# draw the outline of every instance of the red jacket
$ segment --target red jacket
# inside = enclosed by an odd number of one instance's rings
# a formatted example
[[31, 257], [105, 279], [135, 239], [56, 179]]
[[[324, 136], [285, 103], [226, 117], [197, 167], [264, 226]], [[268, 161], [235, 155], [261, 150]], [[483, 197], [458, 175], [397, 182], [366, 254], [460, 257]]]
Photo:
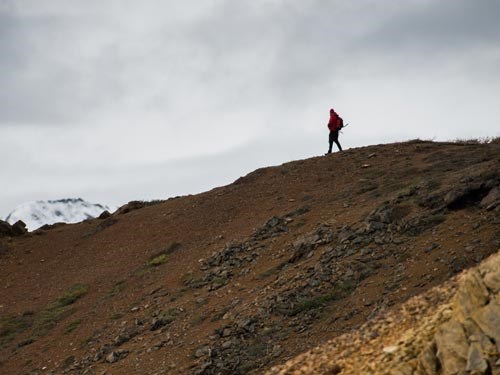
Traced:
[[328, 125], [328, 129], [331, 131], [339, 130], [341, 128], [340, 125], [340, 118], [338, 114], [335, 111], [331, 110], [330, 113], [330, 119]]

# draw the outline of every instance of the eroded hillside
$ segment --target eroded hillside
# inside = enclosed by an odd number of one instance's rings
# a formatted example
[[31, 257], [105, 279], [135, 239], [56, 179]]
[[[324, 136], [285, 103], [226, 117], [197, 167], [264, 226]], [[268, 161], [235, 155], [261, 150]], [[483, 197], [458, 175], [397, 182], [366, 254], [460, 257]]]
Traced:
[[493, 255], [478, 266], [464, 271], [459, 277], [453, 277], [448, 281], [426, 292], [412, 298], [393, 311], [381, 314], [366, 323], [358, 330], [335, 338], [328, 343], [298, 356], [283, 365], [272, 368], [266, 375], [309, 374], [322, 374], [415, 375], [496, 374], [500, 373], [500, 354], [498, 346], [500, 339], [500, 254]]
[[[439, 285], [453, 285], [452, 276], [478, 263], [500, 248], [499, 210], [500, 144], [412, 142], [372, 146], [258, 170], [229, 185], [198, 195], [181, 197], [153, 204], [130, 204], [117, 214], [73, 225], [57, 225], [20, 236], [0, 238], [0, 284], [3, 288], [0, 303], [0, 372], [7, 374], [67, 373], [84, 374], [229, 374], [260, 373], [318, 345], [357, 329], [380, 313], [397, 309], [402, 303]], [[431, 306], [448, 301], [452, 286], [449, 293], [439, 293]]]

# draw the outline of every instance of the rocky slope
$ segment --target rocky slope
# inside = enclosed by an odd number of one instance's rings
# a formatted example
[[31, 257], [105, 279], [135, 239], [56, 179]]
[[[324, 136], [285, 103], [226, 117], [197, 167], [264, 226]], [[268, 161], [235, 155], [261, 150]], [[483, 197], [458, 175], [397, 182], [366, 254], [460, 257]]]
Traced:
[[[0, 372], [7, 374], [69, 373], [82, 374], [239, 374], [289, 370], [271, 368], [327, 341], [348, 351], [338, 339], [358, 334], [364, 344], [354, 355], [343, 353], [344, 362], [335, 361], [324, 366], [325, 373], [361, 373], [348, 367], [367, 351], [380, 355], [374, 340], [384, 337], [384, 327], [395, 334], [441, 314], [455, 293], [455, 275], [497, 252], [500, 247], [500, 144], [412, 142], [372, 146], [255, 171], [232, 184], [199, 195], [182, 197], [152, 204], [133, 202], [111, 215], [73, 225], [59, 225], [19, 236], [0, 239], [0, 284], [3, 288], [0, 306]], [[399, 341], [382, 342], [394, 358], [401, 354]], [[402, 307], [412, 312], [402, 319], [395, 316]], [[370, 324], [381, 324], [379, 331], [365, 331]], [[432, 335], [428, 334], [419, 341], [432, 344]], [[382, 318], [394, 315], [393, 323]]]
[[496, 253], [476, 267], [463, 273], [458, 279], [455, 277], [445, 283], [411, 299], [395, 311], [380, 315], [367, 323], [354, 333], [340, 336], [328, 343], [301, 355], [282, 366], [277, 366], [270, 370], [266, 375], [307, 374], [388, 374], [415, 375], [500, 374], [500, 351], [498, 345], [500, 337], [500, 254]]

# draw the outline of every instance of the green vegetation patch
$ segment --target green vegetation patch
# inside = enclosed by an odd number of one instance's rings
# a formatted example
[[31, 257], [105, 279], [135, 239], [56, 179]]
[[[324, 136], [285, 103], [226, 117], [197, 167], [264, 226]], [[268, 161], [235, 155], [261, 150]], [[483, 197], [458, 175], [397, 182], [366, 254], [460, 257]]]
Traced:
[[[256, 341], [258, 342], [254, 342], [246, 347], [245, 352], [246, 350], [246, 355], [251, 358], [257, 358], [264, 357], [267, 353], [269, 350], [268, 346], [269, 344], [265, 342], [261, 341]], [[248, 367], [244, 370], [251, 369], [252, 364], [251, 362], [246, 364]]]
[[276, 274], [280, 272], [280, 271], [283, 267], [283, 264], [280, 264], [265, 271], [260, 274], [259, 277], [260, 279], [264, 279]]
[[181, 248], [181, 244], [177, 242], [174, 242], [167, 247], [168, 248], [163, 249], [160, 253], [168, 255], [173, 253], [180, 249]]
[[169, 297], [170, 302], [173, 302], [177, 300], [183, 296], [188, 289], [187, 288], [183, 288], [181, 289], [171, 293]]
[[165, 263], [168, 261], [168, 255], [164, 254], [160, 254], [150, 259], [147, 263], [148, 266], [151, 267], [156, 267]]
[[119, 312], [115, 312], [117, 311], [113, 312], [110, 316], [111, 321], [112, 320], [116, 320], [121, 319], [124, 315], [123, 313]]
[[[245, 374], [250, 373], [257, 368], [261, 368], [272, 360], [274, 354], [280, 355], [280, 350], [274, 351], [274, 343], [280, 342], [290, 336], [290, 329], [277, 322], [269, 322], [263, 329], [259, 329], [258, 333], [250, 335], [243, 340], [237, 342], [231, 350], [238, 353], [238, 361], [235, 365], [233, 356], [227, 355], [224, 349], [215, 351], [215, 357], [213, 363], [218, 363], [222, 362], [224, 368], [231, 368], [233, 374]], [[215, 334], [219, 336], [222, 334], [226, 326], [222, 326], [215, 330]], [[212, 365], [214, 367], [207, 367], [208, 373], [212, 372], [217, 373], [218, 368]]]
[[121, 292], [125, 289], [125, 280], [121, 280], [116, 283], [113, 286], [107, 293], [105, 296], [106, 299], [112, 298]]
[[192, 320], [192, 324], [195, 325], [199, 325], [203, 323], [208, 317], [205, 315], [198, 315]]
[[50, 330], [56, 326], [58, 322], [73, 314], [77, 310], [70, 306], [85, 295], [88, 293], [88, 286], [84, 284], [74, 284], [60, 297], [53, 303], [37, 314], [33, 329], [33, 337], [40, 337], [46, 334]]
[[156, 253], [147, 261], [146, 265], [149, 267], [157, 267], [167, 262], [168, 260], [169, 255], [176, 251], [181, 247], [180, 243], [175, 242], [170, 245], [164, 249]]
[[59, 308], [67, 306], [72, 304], [82, 297], [87, 294], [88, 290], [88, 286], [83, 284], [75, 284], [68, 289], [60, 298], [58, 298], [52, 308]]
[[203, 277], [199, 276], [200, 277], [195, 277], [194, 273], [190, 270], [189, 272], [182, 276], [181, 281], [182, 284], [190, 288], [197, 289], [198, 289], [208, 284], [208, 281], [204, 280]]
[[332, 302], [343, 298], [351, 294], [355, 290], [357, 286], [355, 282], [349, 281], [343, 281], [336, 284], [334, 288], [327, 294], [318, 296], [310, 299], [306, 299], [298, 302], [296, 306], [292, 309], [288, 311], [288, 316], [294, 316], [304, 312], [317, 309], [325, 306]]
[[37, 315], [33, 328], [33, 337], [36, 338], [46, 335], [48, 332], [56, 326], [58, 322], [71, 315], [77, 310], [73, 308], [59, 307], [52, 306], [50, 308], [43, 310], [39, 313]]
[[69, 323], [65, 330], [65, 334], [68, 334], [75, 330], [81, 324], [81, 320], [79, 319], [75, 320], [73, 320], [73, 321]]
[[378, 188], [379, 186], [379, 184], [370, 180], [369, 180], [362, 183], [360, 183], [360, 186], [357, 192], [359, 194], [361, 194], [372, 191]]
[[181, 314], [181, 310], [180, 310], [176, 308], [172, 308], [167, 311], [160, 314], [159, 318], [161, 319], [166, 323], [164, 324], [168, 324], [172, 322]]
[[11, 341], [18, 335], [30, 328], [33, 324], [34, 316], [33, 312], [26, 312], [20, 316], [10, 316], [0, 317], [0, 348], [7, 344]]
[[88, 293], [88, 286], [83, 284], [75, 284], [68, 289], [63, 295], [47, 306], [42, 310], [38, 312], [26, 312], [19, 316], [0, 317], [0, 348], [11, 341], [18, 335], [26, 331], [30, 331], [30, 337], [17, 346], [23, 346], [33, 343], [36, 339], [45, 335], [63, 319], [73, 314], [77, 310], [71, 305]]
[[407, 223], [404, 228], [405, 233], [412, 236], [416, 236], [442, 223], [446, 220], [446, 215], [442, 214], [436, 214], [428, 216], [415, 218], [415, 219]]

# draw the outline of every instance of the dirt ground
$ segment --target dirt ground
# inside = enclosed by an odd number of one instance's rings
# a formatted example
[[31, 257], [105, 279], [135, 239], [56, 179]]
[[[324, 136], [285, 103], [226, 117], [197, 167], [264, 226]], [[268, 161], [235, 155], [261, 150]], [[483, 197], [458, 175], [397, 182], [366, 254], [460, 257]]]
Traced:
[[0, 374], [230, 374], [261, 373], [331, 339], [356, 330], [379, 313], [397, 308], [404, 302], [450, 280], [455, 274], [477, 264], [500, 248], [500, 221], [494, 194], [500, 183], [500, 144], [412, 142], [370, 146], [257, 170], [231, 184], [200, 194], [127, 206], [117, 214], [72, 225], [57, 225], [13, 238], [0, 238]]

